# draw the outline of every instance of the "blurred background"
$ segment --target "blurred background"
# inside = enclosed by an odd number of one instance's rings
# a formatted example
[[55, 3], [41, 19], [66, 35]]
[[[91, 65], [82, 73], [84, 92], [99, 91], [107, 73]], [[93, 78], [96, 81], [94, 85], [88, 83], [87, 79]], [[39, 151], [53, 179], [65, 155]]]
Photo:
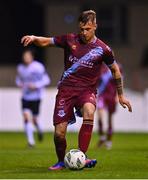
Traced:
[[[0, 21], [1, 25], [0, 32], [0, 100], [0, 131], [23, 131], [23, 122], [21, 114], [21, 108], [20, 104], [21, 92], [15, 85], [16, 67], [19, 62], [21, 62], [21, 55], [23, 48], [20, 43], [21, 37], [27, 34], [41, 36], [51, 36], [63, 34], [71, 32], [77, 32], [77, 19], [81, 11], [91, 9], [95, 10], [97, 14], [97, 21], [98, 25], [97, 36], [109, 45], [114, 51], [116, 59], [123, 65], [125, 93], [130, 100], [133, 106], [133, 113], [130, 113], [118, 106], [114, 119], [114, 127], [115, 131], [135, 131], [137, 132], [148, 131], [148, 47], [148, 0], [89, 0], [83, 1], [77, 0], [73, 1], [65, 0], [13, 0], [0, 0]], [[47, 71], [51, 77], [51, 86], [46, 90], [41, 109], [41, 122], [42, 120], [44, 130], [53, 130], [52, 120], [56, 91], [57, 93], [56, 87], [57, 83], [60, 78], [63, 71], [63, 50], [56, 48], [47, 48], [42, 49], [40, 48], [36, 48], [36, 59], [42, 62], [46, 67]], [[69, 130], [76, 130], [82, 121], [78, 119], [78, 123], [70, 127]]]

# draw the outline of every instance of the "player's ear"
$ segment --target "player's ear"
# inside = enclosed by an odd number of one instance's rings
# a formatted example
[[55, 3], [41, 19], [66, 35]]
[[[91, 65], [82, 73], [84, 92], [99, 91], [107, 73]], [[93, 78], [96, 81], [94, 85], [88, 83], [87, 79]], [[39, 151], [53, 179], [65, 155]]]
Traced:
[[94, 26], [94, 30], [96, 30], [98, 26], [95, 22]]

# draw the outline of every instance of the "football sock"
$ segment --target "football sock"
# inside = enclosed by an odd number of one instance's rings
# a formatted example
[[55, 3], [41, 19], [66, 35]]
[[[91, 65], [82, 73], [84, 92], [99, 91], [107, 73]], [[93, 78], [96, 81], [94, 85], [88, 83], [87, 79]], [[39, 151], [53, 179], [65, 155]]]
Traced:
[[81, 126], [78, 139], [79, 147], [80, 150], [85, 153], [87, 151], [91, 138], [92, 131], [93, 127], [93, 120], [89, 119], [84, 119], [83, 122], [82, 126]]
[[37, 117], [36, 120], [34, 122], [35, 127], [36, 127], [38, 132], [41, 133], [43, 132], [41, 125], [42, 124], [38, 121]]
[[99, 135], [103, 135], [103, 124], [101, 120], [99, 118], [98, 123], [98, 133]]
[[100, 141], [105, 141], [106, 140], [106, 136], [105, 135], [101, 135], [100, 137]]
[[25, 131], [27, 138], [28, 142], [30, 145], [34, 145], [35, 144], [33, 132], [34, 130], [31, 122], [27, 122], [26, 120], [25, 125]]
[[54, 140], [56, 152], [58, 159], [59, 162], [63, 162], [64, 160], [65, 153], [67, 144], [66, 141], [66, 139], [65, 138], [61, 138], [54, 136]]
[[111, 140], [107, 140], [105, 143], [106, 148], [109, 150], [112, 148], [112, 141]]
[[111, 140], [112, 136], [112, 128], [108, 128], [107, 136], [107, 140]]

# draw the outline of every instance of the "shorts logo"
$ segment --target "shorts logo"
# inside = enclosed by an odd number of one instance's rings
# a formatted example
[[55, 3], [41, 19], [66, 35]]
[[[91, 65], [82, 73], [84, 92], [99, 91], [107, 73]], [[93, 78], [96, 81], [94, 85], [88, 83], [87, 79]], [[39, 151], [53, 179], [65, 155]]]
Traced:
[[59, 101], [59, 105], [63, 106], [65, 103], [65, 101], [66, 100], [62, 99]]
[[64, 110], [59, 110], [58, 115], [58, 116], [63, 117], [65, 116], [65, 114]]

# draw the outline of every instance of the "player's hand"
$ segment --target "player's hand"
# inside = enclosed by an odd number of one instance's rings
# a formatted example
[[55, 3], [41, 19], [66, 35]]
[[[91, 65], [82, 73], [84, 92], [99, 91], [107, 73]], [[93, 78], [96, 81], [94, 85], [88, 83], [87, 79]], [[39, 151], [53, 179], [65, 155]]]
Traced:
[[28, 87], [31, 91], [32, 89], [32, 91], [37, 89], [35, 85], [33, 84], [29, 84]]
[[24, 84], [19, 84], [18, 86], [19, 88], [23, 88], [24, 86]]
[[28, 45], [33, 43], [35, 40], [35, 36], [31, 35], [25, 35], [27, 36], [23, 36], [21, 40], [21, 42], [24, 46], [28, 46]]
[[119, 98], [119, 102], [123, 108], [126, 108], [127, 107], [129, 112], [132, 112], [132, 107], [129, 101], [122, 95], [122, 96], [117, 97]]

